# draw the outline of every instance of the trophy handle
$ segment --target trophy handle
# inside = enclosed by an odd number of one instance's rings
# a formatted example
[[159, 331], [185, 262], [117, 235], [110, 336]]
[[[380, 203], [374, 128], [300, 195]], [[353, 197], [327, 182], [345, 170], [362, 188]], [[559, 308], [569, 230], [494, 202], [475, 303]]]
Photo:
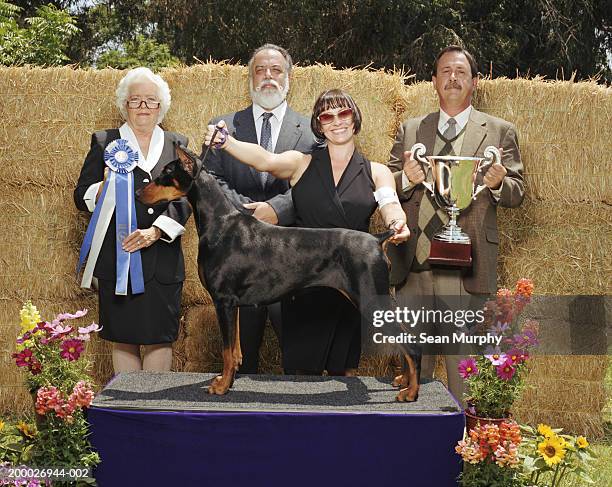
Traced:
[[[488, 168], [495, 163], [501, 163], [501, 154], [498, 148], [494, 146], [487, 146], [484, 151], [484, 162], [479, 165], [478, 171], [482, 172]], [[474, 191], [472, 199], [475, 199], [478, 194], [488, 186], [483, 184], [478, 186]]]
[[[417, 143], [412, 146], [411, 151], [413, 159], [419, 162], [424, 166], [423, 169], [426, 174], [427, 169], [431, 170], [431, 165], [427, 158], [425, 157], [426, 149], [425, 145], [421, 143]], [[425, 181], [422, 183], [433, 195], [434, 191], [432, 186], [429, 182]]]

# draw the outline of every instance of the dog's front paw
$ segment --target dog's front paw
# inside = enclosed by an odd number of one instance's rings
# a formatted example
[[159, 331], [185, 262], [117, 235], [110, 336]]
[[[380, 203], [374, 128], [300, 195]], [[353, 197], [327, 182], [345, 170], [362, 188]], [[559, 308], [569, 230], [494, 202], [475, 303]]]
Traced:
[[415, 402], [418, 398], [418, 387], [407, 387], [402, 389], [401, 389], [397, 396], [396, 395], [396, 400], [400, 402]]
[[404, 388], [408, 386], [408, 378], [406, 374], [400, 374], [394, 378], [392, 382], [392, 386], [395, 387]]
[[214, 377], [211, 384], [206, 391], [210, 394], [219, 395], [223, 395], [227, 393], [231, 385], [231, 379], [226, 379], [221, 375]]

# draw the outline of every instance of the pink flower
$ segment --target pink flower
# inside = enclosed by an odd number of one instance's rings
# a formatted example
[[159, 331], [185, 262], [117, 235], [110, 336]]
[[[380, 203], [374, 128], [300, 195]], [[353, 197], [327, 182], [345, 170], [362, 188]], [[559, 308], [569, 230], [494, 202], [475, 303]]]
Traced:
[[30, 365], [35, 359], [33, 355], [32, 350], [27, 348], [22, 351], [18, 353], [13, 353], [12, 356], [15, 360], [17, 366], [22, 367], [30, 367]]
[[54, 338], [59, 338], [72, 332], [73, 330], [72, 326], [67, 326], [63, 327], [60, 323], [55, 324], [55, 322], [54, 321], [51, 325], [52, 329], [51, 330], [51, 337]]
[[93, 332], [97, 332], [101, 331], [102, 327], [95, 323], [92, 323], [92, 324], [86, 327], [79, 327], [77, 331], [81, 334], [88, 334]]
[[87, 309], [82, 309], [84, 310], [79, 310], [74, 313], [75, 314], [68, 313], [64, 313], [58, 314], [54, 320], [53, 319], [54, 323], [57, 322], [61, 322], [67, 320], [71, 320], [76, 319], [82, 317], [86, 315], [88, 311]]
[[513, 337], [513, 342], [516, 347], [521, 349], [525, 349], [531, 347], [538, 346], [538, 341], [537, 337], [533, 331], [529, 330], [525, 330], [518, 334]]
[[75, 386], [71, 395], [68, 401], [75, 407], [89, 407], [94, 397], [94, 393], [89, 384], [84, 381], [79, 381]]
[[485, 355], [486, 358], [491, 361], [491, 362], [494, 366], [498, 366], [501, 365], [506, 362], [506, 358], [507, 358], [505, 353], [500, 353], [502, 354], [497, 354]]
[[54, 411], [61, 410], [63, 403], [60, 391], [54, 386], [42, 387], [37, 391], [36, 406], [36, 413], [43, 415], [50, 411]]
[[78, 359], [84, 350], [84, 345], [82, 340], [76, 339], [66, 339], [61, 344], [61, 357], [69, 361], [73, 361]]
[[514, 375], [516, 370], [513, 366], [512, 362], [509, 359], [502, 364], [497, 366], [496, 369], [498, 377], [504, 380], [511, 380]]
[[92, 324], [86, 327], [79, 327], [78, 329], [79, 335], [79, 339], [86, 341], [90, 340], [90, 333], [97, 332], [101, 331], [102, 329], [103, 328], [98, 325], [99, 324], [93, 323]]
[[470, 357], [470, 358], [461, 361], [458, 366], [458, 370], [463, 379], [466, 379], [474, 375], [477, 375], [479, 372], [475, 359]]

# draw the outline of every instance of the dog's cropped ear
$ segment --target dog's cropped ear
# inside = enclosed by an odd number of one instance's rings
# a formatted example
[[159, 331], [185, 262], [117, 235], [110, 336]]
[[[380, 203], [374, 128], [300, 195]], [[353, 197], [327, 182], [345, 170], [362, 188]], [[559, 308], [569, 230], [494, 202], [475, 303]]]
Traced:
[[178, 142], [174, 142], [176, 152], [183, 168], [188, 174], [193, 176], [195, 171], [196, 163], [196, 158], [193, 157], [188, 149]]

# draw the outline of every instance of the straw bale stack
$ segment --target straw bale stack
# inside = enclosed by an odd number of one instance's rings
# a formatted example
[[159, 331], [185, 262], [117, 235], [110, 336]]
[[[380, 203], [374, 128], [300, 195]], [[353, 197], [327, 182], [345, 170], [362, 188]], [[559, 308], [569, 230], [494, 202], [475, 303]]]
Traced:
[[601, 438], [605, 433], [605, 426], [602, 416], [608, 398], [604, 380], [609, 363], [609, 357], [577, 356], [539, 356], [531, 358], [530, 371], [525, 391], [512, 410], [518, 421], [532, 424], [545, 423], [579, 434], [584, 434], [594, 438]]
[[[121, 121], [114, 103], [114, 90], [123, 72], [109, 69], [99, 71], [64, 68], [1, 68], [0, 73], [0, 111], [3, 121], [0, 131], [0, 223], [11, 235], [0, 244], [1, 280], [0, 335], [3, 345], [0, 410], [24, 410], [31, 400], [20, 386], [20, 376], [9, 356], [17, 327], [17, 315], [22, 302], [30, 297], [45, 315], [87, 306], [95, 319], [96, 294], [79, 289], [73, 276], [78, 250], [88, 219], [73, 208], [72, 191], [94, 130], [118, 126]], [[610, 173], [607, 155], [612, 148], [607, 132], [612, 112], [612, 90], [593, 83], [552, 82], [498, 79], [481, 81], [475, 100], [477, 109], [516, 123], [524, 162], [528, 198], [520, 209], [499, 210], [500, 245], [499, 285], [509, 287], [521, 276], [534, 278], [538, 294], [610, 294], [610, 235]], [[385, 163], [398, 125], [406, 118], [437, 110], [437, 99], [431, 83], [418, 83], [404, 87], [405, 75], [363, 70], [335, 70], [330, 66], [296, 67], [288, 100], [294, 109], [309, 115], [317, 95], [324, 89], [339, 87], [349, 90], [362, 110], [364, 122], [358, 142], [366, 157]], [[553, 411], [561, 426], [587, 427], [600, 432], [604, 358], [547, 358], [535, 362], [529, 381], [539, 388], [526, 391], [516, 415], [531, 420], [537, 410]], [[163, 127], [188, 135], [191, 148], [198, 153], [208, 119], [249, 105], [247, 68], [223, 63], [208, 63], [188, 68], [168, 69], [162, 73], [172, 89], [173, 102]], [[174, 370], [220, 370], [220, 341], [210, 297], [197, 276], [197, 240], [192, 220], [184, 238], [187, 276], [183, 293], [184, 325], [175, 346]], [[94, 376], [102, 383], [111, 375], [108, 344], [96, 340], [88, 347], [96, 362]], [[263, 372], [279, 372], [279, 348], [269, 331], [261, 360]], [[557, 388], [584, 393], [590, 398], [579, 408], [565, 401], [550, 402]], [[360, 372], [375, 375], [389, 373], [389, 362], [366, 356]], [[581, 373], [574, 376], [555, 372], [565, 365]]]

